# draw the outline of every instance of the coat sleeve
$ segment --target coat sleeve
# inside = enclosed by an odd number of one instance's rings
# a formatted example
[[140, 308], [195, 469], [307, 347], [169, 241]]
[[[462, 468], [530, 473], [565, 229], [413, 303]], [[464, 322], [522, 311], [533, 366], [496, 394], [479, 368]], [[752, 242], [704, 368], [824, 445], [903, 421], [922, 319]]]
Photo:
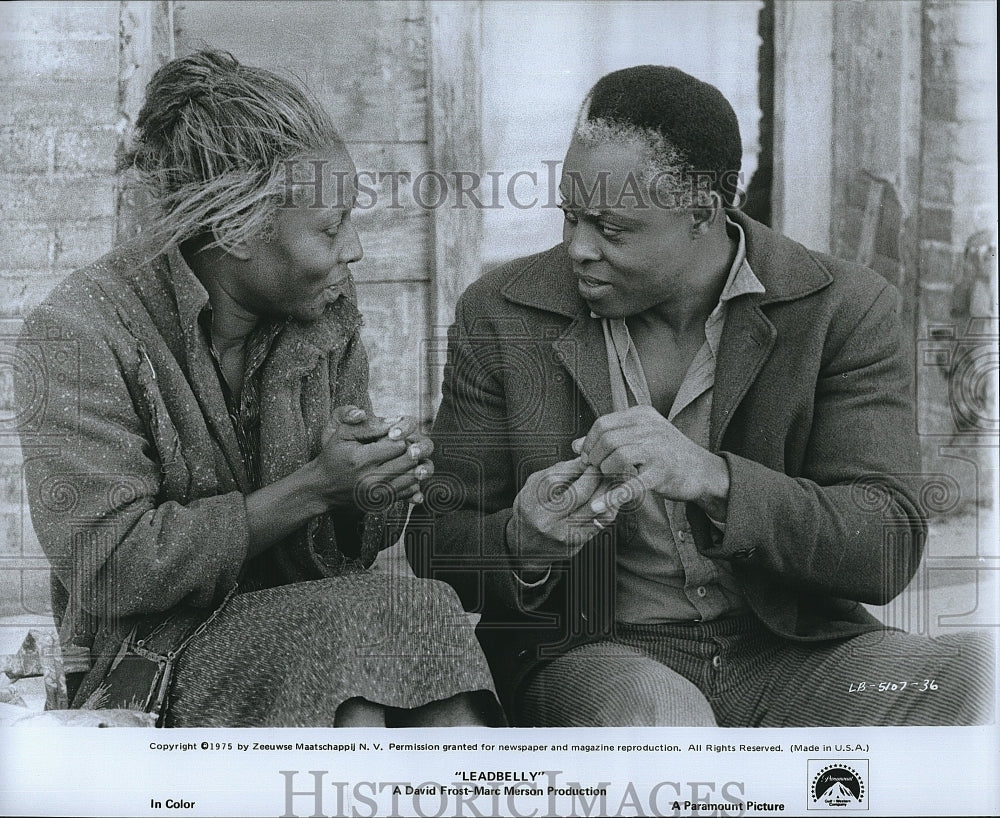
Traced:
[[[389, 535], [384, 512], [369, 511], [343, 508], [329, 514], [335, 528], [337, 549], [347, 556], [358, 559], [366, 568], [374, 561], [380, 551], [393, 544], [386, 539]], [[355, 405], [371, 414], [372, 406], [368, 389], [369, 375], [369, 361], [366, 350], [359, 333], [355, 332], [346, 345], [343, 355], [338, 359], [330, 361], [330, 405], [331, 411], [345, 405]], [[311, 456], [317, 456], [321, 447], [317, 445]], [[384, 498], [377, 496], [370, 498], [375, 503]]]
[[70, 592], [70, 602], [104, 621], [165, 611], [183, 603], [206, 608], [232, 586], [247, 555], [248, 529], [244, 496], [236, 491], [183, 503], [161, 497], [161, 489], [171, 464], [161, 454], [149, 426], [165, 422], [145, 407], [142, 392], [156, 389], [155, 382], [143, 384], [134, 377], [134, 361], [126, 361], [123, 350], [114, 348], [97, 322], [82, 316], [79, 309], [42, 304], [26, 321], [19, 343], [19, 359], [24, 364], [15, 379], [30, 508], [35, 532], [60, 581]]
[[[724, 537], [699, 536], [702, 554], [731, 560], [744, 570], [804, 593], [811, 592], [869, 603], [884, 604], [903, 591], [919, 565], [927, 524], [915, 499], [919, 470], [919, 450], [916, 435], [909, 369], [897, 315], [895, 289], [888, 285], [879, 291], [837, 349], [828, 353], [815, 385], [811, 430], [800, 472], [795, 478], [733, 453], [719, 452], [727, 460], [731, 482]], [[689, 507], [689, 517], [696, 530], [707, 531], [704, 515]]]
[[494, 365], [500, 358], [485, 337], [473, 336], [468, 325], [467, 297], [463, 295], [456, 308], [456, 322], [449, 328], [447, 357], [442, 380], [442, 401], [433, 426], [435, 472], [424, 488], [425, 502], [414, 527], [424, 524], [423, 536], [407, 536], [407, 555], [416, 574], [446, 581], [455, 588], [467, 610], [481, 610], [485, 605], [521, 609], [521, 590], [512, 573], [505, 531], [516, 492], [503, 390]]

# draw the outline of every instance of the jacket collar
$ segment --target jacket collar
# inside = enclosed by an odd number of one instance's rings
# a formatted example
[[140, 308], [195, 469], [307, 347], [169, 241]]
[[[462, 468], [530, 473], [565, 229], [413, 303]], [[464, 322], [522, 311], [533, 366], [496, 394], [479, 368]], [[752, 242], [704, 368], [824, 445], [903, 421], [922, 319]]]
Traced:
[[581, 314], [589, 314], [589, 310], [578, 292], [571, 262], [561, 243], [528, 259], [527, 263], [503, 285], [501, 291], [504, 297], [515, 303], [571, 317]]
[[802, 245], [781, 235], [737, 211], [729, 211], [728, 216], [743, 228], [747, 243], [747, 261], [765, 286], [766, 292], [758, 299], [761, 305], [798, 299], [812, 294], [828, 286], [833, 280], [832, 276], [814, 255]]
[[[737, 409], [769, 357], [777, 338], [778, 331], [761, 306], [803, 298], [822, 289], [832, 283], [832, 276], [807, 249], [733, 210], [727, 215], [743, 229], [746, 239], [746, 261], [765, 288], [765, 292], [748, 292], [729, 301], [718, 357], [710, 423], [709, 449], [718, 452], [725, 433]], [[596, 417], [613, 411], [608, 366], [600, 322], [591, 318], [589, 309], [578, 293], [571, 263], [561, 244], [529, 259], [502, 287], [502, 295], [512, 302], [565, 316], [573, 319], [552, 345]]]
[[[780, 235], [733, 209], [726, 214], [742, 228], [746, 237], [746, 257], [748, 263], [765, 288], [765, 293], [749, 295], [759, 304], [763, 305], [802, 298], [827, 286], [832, 280], [830, 274], [805, 247]], [[588, 307], [578, 293], [571, 263], [562, 244], [531, 258], [501, 289], [504, 297], [515, 303], [571, 317], [581, 313], [589, 314]]]

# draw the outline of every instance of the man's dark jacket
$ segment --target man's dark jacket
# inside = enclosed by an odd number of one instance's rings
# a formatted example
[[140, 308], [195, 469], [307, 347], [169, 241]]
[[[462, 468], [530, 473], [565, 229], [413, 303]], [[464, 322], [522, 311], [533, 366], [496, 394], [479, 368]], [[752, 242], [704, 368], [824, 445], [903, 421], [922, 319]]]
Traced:
[[[714, 539], [706, 515], [692, 503], [687, 511], [699, 551], [710, 558], [729, 561], [756, 616], [773, 632], [788, 639], [805, 641], [841, 638], [882, 627], [859, 603], [885, 604], [903, 590], [919, 564], [926, 526], [916, 501], [919, 466], [909, 367], [897, 317], [897, 290], [871, 271], [809, 250], [736, 212], [731, 215], [746, 233], [748, 263], [767, 290], [730, 301], [718, 357], [710, 423], [710, 449], [726, 459], [731, 477], [725, 536]], [[468, 609], [482, 611], [478, 632], [506, 703], [533, 666], [577, 644], [614, 634], [614, 553], [635, 531], [635, 520], [628, 513], [568, 561], [556, 565], [541, 604], [527, 604], [510, 568], [506, 527], [515, 495], [531, 473], [572, 457], [571, 441], [586, 434], [596, 418], [613, 410], [602, 328], [578, 294], [571, 264], [562, 245], [513, 262], [481, 277], [461, 296], [450, 332], [441, 406], [434, 427], [436, 472], [425, 493], [433, 517], [408, 536], [408, 555], [417, 573], [452, 582]]]

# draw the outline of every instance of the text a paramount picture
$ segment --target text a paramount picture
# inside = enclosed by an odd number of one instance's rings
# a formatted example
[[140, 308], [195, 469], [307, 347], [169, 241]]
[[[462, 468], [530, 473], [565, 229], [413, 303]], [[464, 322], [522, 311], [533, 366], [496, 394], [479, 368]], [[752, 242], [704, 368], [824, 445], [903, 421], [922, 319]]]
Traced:
[[1000, 815], [997, 641], [1000, 612], [996, 5], [985, 0], [649, 0], [470, 0], [14, 2], [0, 11], [0, 602], [0, 816], [527, 816]]

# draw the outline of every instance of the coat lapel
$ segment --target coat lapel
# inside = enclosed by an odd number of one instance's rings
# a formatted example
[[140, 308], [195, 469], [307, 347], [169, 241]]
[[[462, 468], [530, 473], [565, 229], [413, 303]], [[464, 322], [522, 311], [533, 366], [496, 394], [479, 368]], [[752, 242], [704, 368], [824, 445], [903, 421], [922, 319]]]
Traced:
[[743, 229], [746, 240], [747, 262], [765, 288], [765, 293], [738, 297], [729, 302], [717, 364], [710, 427], [710, 451], [718, 451], [727, 428], [739, 406], [760, 373], [777, 340], [779, 329], [764, 312], [764, 307], [803, 298], [828, 286], [833, 279], [819, 257], [801, 245], [782, 237], [737, 211], [730, 211], [727, 215]]
[[232, 477], [243, 492], [251, 491], [250, 482], [222, 390], [219, 376], [199, 323], [201, 311], [208, 303], [208, 295], [176, 246], [170, 246], [166, 253], [169, 269], [168, 273], [176, 304], [184, 347], [188, 378], [206, 424], [215, 443], [221, 450]]
[[[572, 320], [551, 344], [556, 362], [564, 367], [597, 418], [612, 411], [612, 401], [604, 338], [599, 321], [591, 317], [589, 310], [577, 291], [571, 264], [561, 244], [533, 257], [502, 288], [503, 295], [512, 302], [562, 316]], [[550, 339], [549, 326], [544, 325], [543, 331]]]
[[[239, 486], [242, 491], [249, 491], [249, 482], [215, 369], [197, 324], [198, 303], [190, 288], [178, 287], [178, 271], [194, 278], [175, 247], [168, 250], [169, 266], [157, 270], [153, 278], [112, 270], [113, 280], [91, 276], [91, 280], [105, 293], [125, 328], [149, 358], [148, 364], [154, 378], [161, 367], [179, 366], [178, 382], [190, 390], [188, 399], [197, 401], [210, 439], [220, 448], [229, 471], [228, 482]], [[121, 265], [126, 271], [145, 270], [151, 264], [159, 264], [154, 257], [146, 258], [142, 244], [123, 248], [121, 252], [131, 254], [130, 262]], [[216, 471], [222, 485], [228, 481]], [[183, 356], [177, 355], [183, 347]]]
[[564, 366], [596, 417], [610, 413], [613, 409], [604, 335], [599, 321], [585, 312], [577, 315], [567, 329], [552, 345], [557, 361]]
[[773, 347], [777, 336], [777, 330], [752, 296], [742, 296], [729, 302], [717, 361], [710, 422], [709, 450], [718, 451], [721, 440], [736, 409], [759, 374]]

